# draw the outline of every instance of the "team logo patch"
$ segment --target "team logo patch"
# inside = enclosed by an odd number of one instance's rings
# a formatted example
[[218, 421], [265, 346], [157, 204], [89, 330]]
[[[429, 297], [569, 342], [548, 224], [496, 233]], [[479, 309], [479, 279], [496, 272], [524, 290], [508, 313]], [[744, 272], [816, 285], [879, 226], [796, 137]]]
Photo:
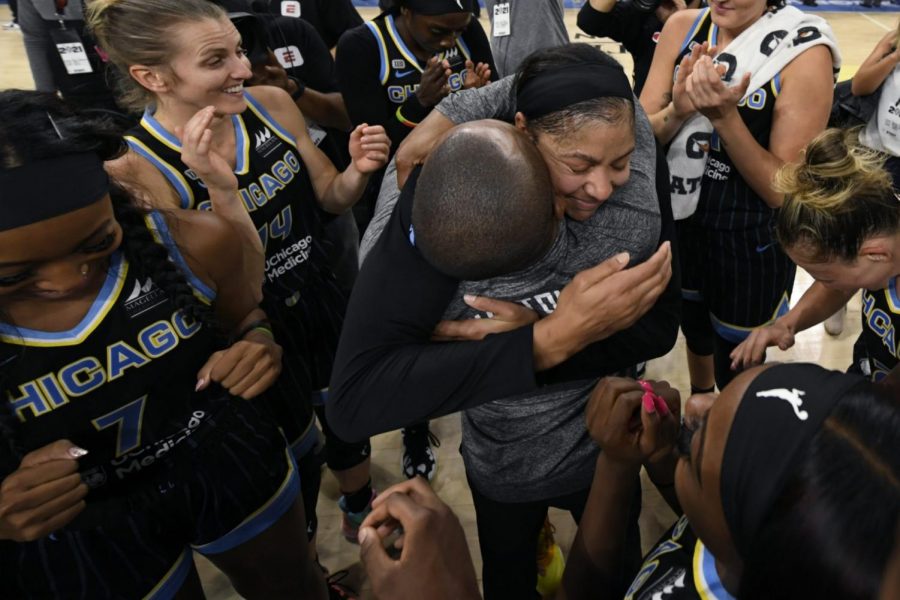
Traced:
[[154, 282], [148, 277], [142, 284], [139, 280], [135, 282], [134, 287], [124, 303], [125, 310], [129, 317], [133, 318], [142, 314], [164, 303], [167, 299], [165, 292], [156, 286]]
[[299, 18], [301, 15], [301, 6], [299, 1], [295, 0], [283, 0], [281, 3], [281, 15], [286, 17], [290, 17]]
[[794, 389], [779, 388], [765, 391], [761, 391], [756, 394], [757, 397], [768, 397], [783, 400], [789, 404], [798, 420], [805, 421], [809, 418], [809, 413], [802, 409], [803, 401], [802, 397], [805, 396], [805, 391]]
[[274, 53], [279, 63], [285, 70], [293, 67], [299, 67], [303, 65], [305, 61], [298, 47], [294, 45], [291, 45], [286, 47], [282, 47], [275, 50]]
[[254, 137], [255, 141], [255, 148], [256, 152], [265, 157], [272, 153], [277, 148], [281, 145], [280, 139], [272, 134], [271, 130], [267, 126], [256, 132]]
[[391, 67], [394, 69], [403, 69], [407, 66], [405, 60], [401, 59], [393, 59], [391, 62]]

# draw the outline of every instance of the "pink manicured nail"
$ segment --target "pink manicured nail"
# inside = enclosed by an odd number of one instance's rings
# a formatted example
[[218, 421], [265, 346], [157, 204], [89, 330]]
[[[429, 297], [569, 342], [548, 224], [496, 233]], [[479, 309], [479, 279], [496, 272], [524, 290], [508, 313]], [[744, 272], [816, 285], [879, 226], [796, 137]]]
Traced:
[[642, 397], [642, 401], [645, 412], [651, 413], [656, 412], [653, 398], [653, 394], [649, 392], [645, 392]]

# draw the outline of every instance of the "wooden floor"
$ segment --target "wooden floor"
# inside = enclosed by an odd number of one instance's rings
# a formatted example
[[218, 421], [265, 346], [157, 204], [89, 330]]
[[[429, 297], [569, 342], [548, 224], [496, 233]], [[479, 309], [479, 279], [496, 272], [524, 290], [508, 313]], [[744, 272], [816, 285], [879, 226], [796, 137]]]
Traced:
[[[460, 431], [458, 414], [433, 421], [432, 429], [443, 442], [437, 451], [439, 466], [433, 485], [437, 492], [460, 515], [479, 573], [480, 564], [473, 506], [459, 453]], [[359, 564], [357, 547], [345, 541], [340, 534], [341, 515], [336, 503], [339, 493], [334, 477], [325, 471], [318, 507], [319, 525], [318, 546], [321, 562], [333, 571], [340, 569], [350, 569], [348, 581], [362, 589], [364, 599], [369, 597]], [[895, 16], [861, 13], [824, 13], [838, 38], [843, 57], [842, 79], [850, 78], [884, 32], [896, 28]], [[859, 297], [851, 302], [844, 333], [836, 338], [828, 336], [821, 325], [799, 335], [796, 346], [788, 352], [771, 352], [773, 359], [811, 361], [833, 368], [845, 368], [850, 362], [852, 345], [860, 330]], [[33, 88], [19, 31], [0, 31], [0, 88]], [[400, 480], [401, 442], [399, 432], [374, 437], [372, 478], [376, 487], [382, 489]], [[653, 544], [662, 532], [675, 518], [656, 493], [645, 485], [644, 504], [641, 520], [644, 547]], [[689, 387], [685, 364], [684, 340], [680, 336], [677, 345], [666, 357], [650, 362], [647, 377], [667, 380], [686, 393]], [[201, 575], [208, 597], [214, 600], [237, 598], [224, 576], [200, 558]], [[630, 73], [630, 57], [621, 51], [616, 42], [591, 38], [579, 32], [575, 25], [576, 11], [568, 10], [566, 20], [573, 41], [596, 43], [621, 60]], [[567, 551], [574, 534], [574, 523], [568, 515], [554, 511], [551, 517], [557, 529], [557, 539]], [[804, 272], [799, 274], [793, 298], [797, 299], [812, 281]], [[0, 4], [0, 23], [9, 21], [9, 8]], [[376, 13], [371, 9], [362, 9], [364, 18], [371, 18]]]

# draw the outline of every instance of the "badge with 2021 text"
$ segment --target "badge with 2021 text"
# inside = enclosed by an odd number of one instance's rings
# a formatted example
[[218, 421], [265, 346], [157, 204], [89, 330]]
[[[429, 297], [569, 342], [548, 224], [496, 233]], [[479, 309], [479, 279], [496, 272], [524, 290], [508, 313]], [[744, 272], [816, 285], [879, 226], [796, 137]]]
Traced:
[[510, 2], [505, 2], [494, 5], [493, 14], [492, 33], [493, 37], [503, 37], [511, 35], [510, 7]]

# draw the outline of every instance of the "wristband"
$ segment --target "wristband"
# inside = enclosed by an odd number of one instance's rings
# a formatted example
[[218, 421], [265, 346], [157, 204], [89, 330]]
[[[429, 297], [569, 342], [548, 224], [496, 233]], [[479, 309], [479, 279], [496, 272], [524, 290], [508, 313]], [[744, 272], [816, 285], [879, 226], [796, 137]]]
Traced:
[[306, 89], [306, 85], [297, 78], [293, 76], [288, 76], [288, 79], [294, 82], [297, 87], [297, 89], [291, 94], [291, 98], [296, 101], [304, 95]]
[[233, 337], [233, 341], [238, 341], [244, 338], [249, 333], [258, 329], [264, 330], [274, 340], [274, 334], [271, 328], [271, 325], [268, 319], [260, 319], [250, 323], [235, 336]]

